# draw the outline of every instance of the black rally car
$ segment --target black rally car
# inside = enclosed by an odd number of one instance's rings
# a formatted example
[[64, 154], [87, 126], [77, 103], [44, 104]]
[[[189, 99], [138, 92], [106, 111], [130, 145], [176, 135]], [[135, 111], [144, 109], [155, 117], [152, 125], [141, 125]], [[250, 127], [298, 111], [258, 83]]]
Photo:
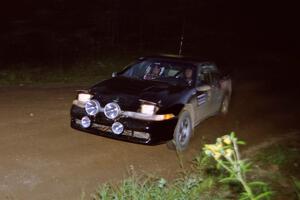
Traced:
[[183, 150], [187, 147], [193, 133], [193, 128], [205, 119], [218, 113], [227, 114], [231, 95], [231, 81], [227, 76], [223, 76], [215, 64], [211, 62], [202, 62], [181, 57], [169, 56], [153, 56], [140, 58], [120, 72], [114, 73], [112, 78], [103, 81], [86, 90], [79, 91], [77, 97], [73, 102], [71, 110], [71, 127], [83, 131], [112, 138], [146, 144], [154, 144], [171, 141], [179, 151]]

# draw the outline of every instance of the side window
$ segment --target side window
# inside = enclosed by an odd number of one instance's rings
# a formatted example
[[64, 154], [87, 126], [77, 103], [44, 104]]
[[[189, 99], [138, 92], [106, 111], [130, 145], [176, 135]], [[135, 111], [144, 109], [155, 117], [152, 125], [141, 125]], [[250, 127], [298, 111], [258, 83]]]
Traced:
[[206, 69], [199, 69], [197, 75], [197, 86], [206, 85], [210, 85], [212, 82], [211, 78], [211, 74], [210, 70]]
[[212, 82], [211, 78], [211, 74], [210, 71], [206, 70], [204, 71], [203, 72], [203, 80], [204, 84], [206, 84], [210, 85]]
[[213, 72], [211, 75], [212, 79], [212, 83], [218, 83], [220, 78], [220, 74], [217, 72]]

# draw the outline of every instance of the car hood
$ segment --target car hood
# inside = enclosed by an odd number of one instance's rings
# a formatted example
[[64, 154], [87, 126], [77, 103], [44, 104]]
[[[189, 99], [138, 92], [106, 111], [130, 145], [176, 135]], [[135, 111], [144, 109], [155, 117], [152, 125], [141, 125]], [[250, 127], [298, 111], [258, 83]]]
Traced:
[[183, 90], [183, 87], [171, 84], [164, 82], [145, 80], [132, 79], [124, 77], [116, 77], [101, 82], [93, 86], [90, 91], [96, 98], [100, 100], [100, 104], [105, 104], [113, 101], [118, 102], [123, 109], [134, 110], [138, 109], [140, 105], [140, 100], [148, 101], [160, 104], [164, 104], [165, 100], [171, 96], [169, 95], [175, 94]]

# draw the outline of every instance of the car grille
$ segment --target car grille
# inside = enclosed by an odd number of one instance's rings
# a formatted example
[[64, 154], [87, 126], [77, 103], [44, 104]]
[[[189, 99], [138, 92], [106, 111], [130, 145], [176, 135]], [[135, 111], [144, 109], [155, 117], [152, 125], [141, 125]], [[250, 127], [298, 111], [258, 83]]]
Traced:
[[[111, 127], [109, 126], [98, 124], [94, 123], [93, 125], [92, 123], [92, 127], [103, 132], [113, 133]], [[132, 136], [133, 134], [131, 130], [123, 130], [125, 131], [121, 134], [123, 135]]]
[[[150, 134], [145, 132], [136, 131], [125, 129], [121, 135], [126, 136], [128, 136], [143, 139], [145, 140], [149, 140], [150, 138]], [[93, 123], [91, 127], [100, 131], [108, 133], [115, 134], [112, 131], [111, 126], [102, 125], [102, 124]], [[81, 121], [78, 119], [76, 119], [75, 122], [76, 124], [81, 125]]]

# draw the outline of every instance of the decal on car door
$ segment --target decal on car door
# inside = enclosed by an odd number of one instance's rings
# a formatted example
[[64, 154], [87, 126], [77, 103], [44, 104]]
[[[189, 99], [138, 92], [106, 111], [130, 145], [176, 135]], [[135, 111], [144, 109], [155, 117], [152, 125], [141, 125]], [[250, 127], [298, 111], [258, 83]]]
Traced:
[[207, 95], [208, 94], [204, 93], [198, 96], [197, 97], [197, 101], [199, 106], [205, 103], [206, 103], [207, 99]]

